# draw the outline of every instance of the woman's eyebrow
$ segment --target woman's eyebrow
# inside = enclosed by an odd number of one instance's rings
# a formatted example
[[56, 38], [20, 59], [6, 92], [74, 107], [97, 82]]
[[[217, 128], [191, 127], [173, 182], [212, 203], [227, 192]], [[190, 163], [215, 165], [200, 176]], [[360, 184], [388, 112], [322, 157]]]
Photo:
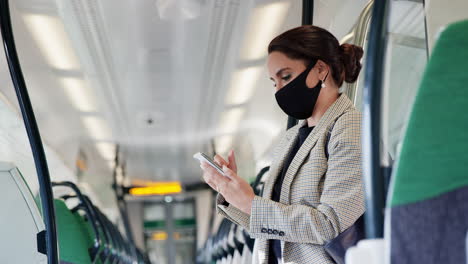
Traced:
[[281, 68], [281, 69], [277, 71], [276, 76], [280, 77], [281, 73], [285, 70], [290, 69], [289, 67], [284, 67], [286, 68]]

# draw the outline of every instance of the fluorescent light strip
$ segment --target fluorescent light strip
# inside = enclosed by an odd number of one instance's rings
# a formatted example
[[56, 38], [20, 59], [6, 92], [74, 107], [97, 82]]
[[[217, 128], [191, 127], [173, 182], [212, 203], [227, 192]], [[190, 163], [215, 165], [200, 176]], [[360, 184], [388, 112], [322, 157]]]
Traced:
[[108, 161], [111, 161], [115, 159], [115, 153], [116, 149], [115, 144], [107, 142], [99, 142], [95, 144], [98, 151], [103, 158]]
[[88, 86], [86, 85], [84, 80], [78, 78], [64, 77], [66, 78], [61, 78], [61, 82], [64, 88], [66, 94], [69, 99], [77, 110], [83, 112], [97, 112], [97, 108], [92, 96], [91, 97], [91, 92]]
[[29, 14], [23, 16], [25, 23], [29, 29], [36, 43], [38, 44], [39, 48], [46, 58], [51, 66], [61, 70], [75, 70], [79, 68], [78, 61], [74, 53], [63, 24], [57, 17], [47, 15]]
[[237, 131], [242, 118], [244, 116], [245, 110], [244, 108], [238, 107], [236, 108], [232, 108], [223, 113], [222, 117], [220, 121], [220, 133], [225, 134], [229, 134], [234, 133]]
[[256, 60], [266, 56], [268, 43], [273, 39], [280, 29], [285, 19], [290, 6], [290, 2], [275, 2], [277, 3], [266, 4], [255, 8], [251, 16], [245, 41], [243, 45], [242, 59], [251, 60]]
[[[115, 166], [116, 165], [115, 160], [107, 160], [109, 161], [105, 161], [107, 162], [107, 166], [108, 166], [110, 170], [114, 170]], [[116, 182], [120, 183], [122, 179], [122, 175], [121, 174], [117, 174], [117, 177], [118, 181]]]
[[246, 103], [253, 95], [256, 84], [263, 70], [263, 66], [256, 66], [254, 67], [250, 67], [238, 70], [234, 75], [232, 79], [230, 89], [226, 98], [226, 105], [234, 105]]
[[96, 140], [110, 140], [111, 138], [111, 133], [109, 128], [103, 119], [95, 116], [82, 116], [82, 121], [84, 125], [87, 130], [90, 137]]
[[227, 154], [227, 153], [233, 145], [234, 137], [231, 135], [225, 135], [216, 138], [215, 141], [216, 152], [219, 154]]

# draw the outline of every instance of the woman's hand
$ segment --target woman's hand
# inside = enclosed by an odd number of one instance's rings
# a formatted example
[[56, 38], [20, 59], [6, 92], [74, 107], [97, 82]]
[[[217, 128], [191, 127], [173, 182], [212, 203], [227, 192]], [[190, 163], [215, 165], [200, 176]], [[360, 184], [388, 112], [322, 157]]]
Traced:
[[204, 170], [203, 176], [204, 180], [209, 186], [223, 195], [227, 202], [231, 204], [235, 207], [248, 214], [251, 213], [252, 202], [255, 196], [252, 188], [245, 180], [237, 175], [237, 168], [233, 151], [230, 151], [228, 159], [229, 163], [225, 161], [225, 160], [217, 154], [214, 159], [223, 168], [224, 174], [229, 177], [222, 175], [208, 164], [203, 161], [200, 166]]
[[237, 173], [237, 166], [235, 158], [234, 152], [235, 151], [231, 150], [228, 155], [228, 161], [230, 162], [225, 161], [220, 155], [215, 155], [214, 160], [220, 167], [226, 166], [230, 169], [235, 173]]

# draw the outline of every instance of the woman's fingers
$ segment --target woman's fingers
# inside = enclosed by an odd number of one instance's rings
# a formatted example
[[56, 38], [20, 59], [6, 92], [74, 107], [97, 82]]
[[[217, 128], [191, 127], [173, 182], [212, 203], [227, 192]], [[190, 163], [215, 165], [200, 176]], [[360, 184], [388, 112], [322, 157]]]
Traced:
[[223, 170], [224, 174], [230, 178], [232, 180], [237, 181], [239, 177], [236, 172], [229, 168], [230, 167], [224, 166], [223, 165]]
[[225, 165], [226, 165], [226, 166], [230, 164], [219, 155], [217, 153], [214, 157], [214, 161], [221, 167]]
[[203, 175], [205, 182], [207, 182], [213, 189], [217, 190], [217, 187], [219, 191], [219, 186], [225, 186], [230, 180], [226, 177], [222, 175], [215, 169], [208, 164], [204, 162], [201, 163], [201, 168], [203, 169], [205, 173]]
[[235, 158], [234, 152], [235, 151], [231, 150], [228, 155], [229, 165], [228, 167], [232, 170], [237, 173], [237, 166]]
[[224, 165], [223, 170], [225, 174], [231, 178], [231, 182], [230, 182], [226, 189], [221, 185], [221, 190], [223, 195], [227, 202], [228, 202], [239, 209], [248, 214], [252, 213], [251, 212], [252, 202], [255, 196], [254, 192], [249, 183], [239, 176], [232, 170]]

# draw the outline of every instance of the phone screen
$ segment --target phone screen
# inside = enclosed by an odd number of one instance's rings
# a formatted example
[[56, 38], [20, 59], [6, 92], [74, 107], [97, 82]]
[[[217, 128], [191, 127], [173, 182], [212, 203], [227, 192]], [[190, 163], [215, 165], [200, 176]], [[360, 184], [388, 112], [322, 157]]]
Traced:
[[214, 168], [221, 174], [225, 176], [226, 176], [223, 171], [221, 167], [215, 163], [212, 159], [205, 154], [201, 152], [199, 152], [195, 154], [194, 153], [193, 157], [201, 162], [204, 161], [208, 163], [208, 164]]

